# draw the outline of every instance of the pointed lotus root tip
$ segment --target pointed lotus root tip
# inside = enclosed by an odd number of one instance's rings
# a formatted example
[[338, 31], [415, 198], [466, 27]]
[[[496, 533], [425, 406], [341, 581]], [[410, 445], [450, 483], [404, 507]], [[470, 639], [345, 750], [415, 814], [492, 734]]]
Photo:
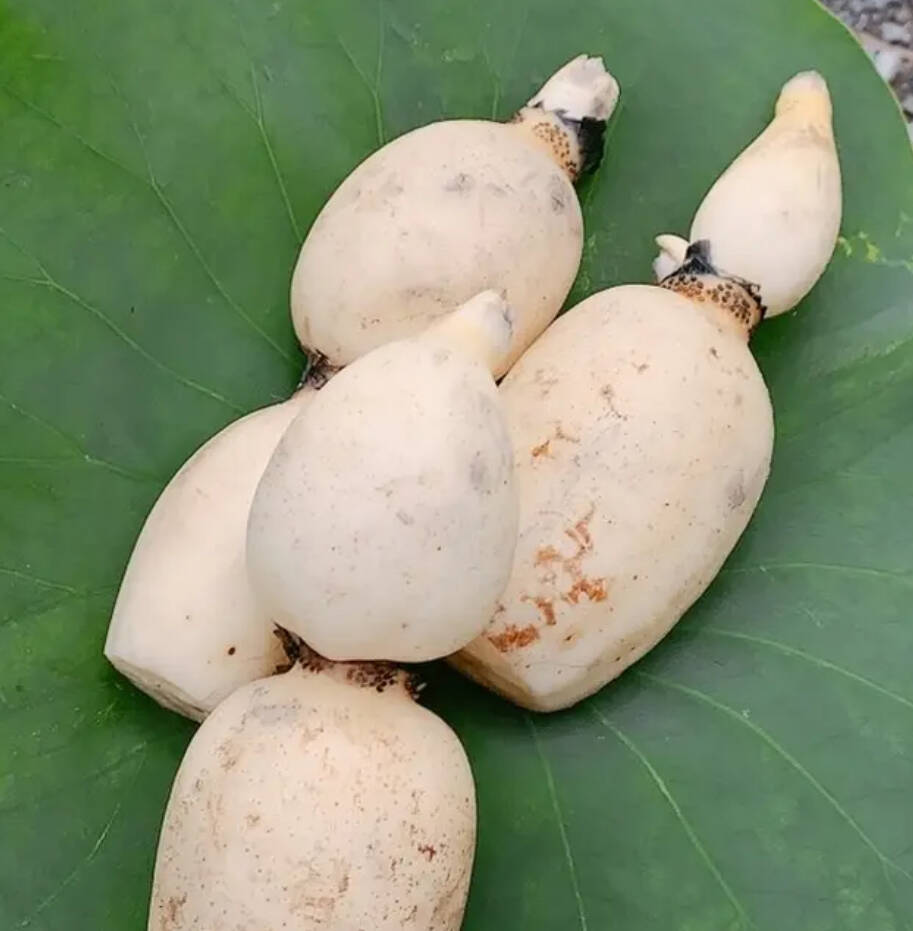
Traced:
[[457, 350], [483, 364], [493, 375], [507, 367], [516, 321], [516, 314], [513, 308], [505, 299], [504, 293], [491, 289], [477, 294], [431, 325], [419, 338], [424, 341]]
[[556, 113], [567, 120], [580, 121], [587, 120], [604, 122], [609, 119], [617, 103], [619, 95], [619, 84], [606, 69], [602, 57], [592, 57], [582, 54], [573, 59], [552, 75], [542, 88], [526, 104], [530, 107], [539, 107]]
[[758, 285], [716, 269], [711, 260], [711, 248], [709, 240], [700, 240], [688, 246], [682, 265], [659, 282], [659, 286], [676, 292], [693, 300], [715, 304], [744, 329], [749, 337], [765, 314], [765, 307], [761, 300], [760, 289]]
[[666, 278], [681, 266], [684, 261], [689, 245], [688, 241], [681, 237], [670, 234], [664, 234], [656, 237], [654, 241], [659, 250], [652, 267], [654, 272], [655, 280], [659, 282]]
[[820, 73], [813, 70], [799, 72], [784, 84], [778, 97], [775, 108], [775, 112], [778, 116], [796, 109], [801, 108], [811, 112], [818, 111], [829, 120], [831, 115], [831, 101], [827, 83]]
[[613, 76], [607, 71], [601, 58], [579, 55], [559, 69], [528, 102], [515, 118], [518, 122], [530, 124], [531, 132], [552, 150], [553, 156], [573, 180], [596, 169], [602, 159], [606, 124], [616, 106], [619, 96], [619, 85]]

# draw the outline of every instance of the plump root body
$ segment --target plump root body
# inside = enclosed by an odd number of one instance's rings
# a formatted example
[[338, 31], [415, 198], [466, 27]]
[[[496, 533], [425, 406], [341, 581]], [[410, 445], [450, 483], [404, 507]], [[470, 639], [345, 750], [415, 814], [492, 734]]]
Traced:
[[104, 653], [118, 670], [164, 706], [199, 721], [237, 686], [270, 673], [281, 660], [281, 652], [272, 632], [272, 622], [249, 587], [245, 563], [246, 521], [255, 490], [273, 450], [289, 423], [315, 396], [312, 387], [304, 386], [289, 401], [254, 412], [227, 427], [197, 450], [166, 487], [148, 517], [132, 552], [113, 611]]
[[159, 842], [148, 931], [273, 931], [284, 927], [307, 931], [330, 928], [396, 931], [411, 926], [437, 931], [459, 931], [467, 895], [475, 843], [475, 800], [471, 771], [458, 739], [440, 719], [415, 703], [405, 687], [405, 675], [384, 665], [312, 663], [242, 687], [216, 709], [194, 736], [175, 779]]
[[720, 279], [699, 276], [691, 296], [651, 286], [625, 286], [598, 293], [563, 315], [524, 355], [500, 386], [514, 449], [520, 508], [518, 542], [511, 577], [487, 630], [452, 660], [458, 668], [519, 704], [543, 712], [569, 706], [599, 689], [655, 645], [710, 583], [748, 523], [767, 477], [773, 440], [773, 423], [768, 393], [747, 345], [747, 328], [730, 306], [714, 303], [726, 295]]
[[251, 509], [248, 533], [248, 566], [254, 586], [276, 622], [298, 634], [321, 653], [335, 660], [382, 659], [417, 662], [445, 656], [465, 645], [483, 629], [508, 576], [516, 538], [517, 500], [513, 482], [511, 448], [499, 395], [489, 370], [499, 368], [511, 344], [514, 317], [501, 297], [485, 291], [419, 337], [382, 346], [340, 371], [285, 433], [263, 475]]

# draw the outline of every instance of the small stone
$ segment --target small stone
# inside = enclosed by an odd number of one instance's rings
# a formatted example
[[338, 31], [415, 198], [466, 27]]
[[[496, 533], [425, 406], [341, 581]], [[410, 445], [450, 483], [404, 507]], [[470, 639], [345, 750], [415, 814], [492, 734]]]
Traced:
[[887, 42], [891, 43], [908, 44], [910, 41], [910, 34], [909, 29], [905, 26], [895, 22], [887, 21], [881, 25], [881, 34], [883, 39]]
[[904, 55], [903, 50], [895, 47], [885, 47], [876, 50], [872, 55], [875, 67], [878, 72], [886, 82], [892, 81], [899, 72], [904, 60]]

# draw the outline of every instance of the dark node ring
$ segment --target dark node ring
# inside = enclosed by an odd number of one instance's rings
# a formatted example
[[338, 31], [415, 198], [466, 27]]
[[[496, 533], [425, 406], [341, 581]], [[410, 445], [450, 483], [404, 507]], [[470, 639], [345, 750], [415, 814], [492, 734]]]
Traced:
[[767, 309], [761, 299], [760, 285], [717, 269], [711, 261], [711, 245], [709, 240], [703, 239], [689, 245], [682, 264], [659, 282], [660, 286], [670, 287], [674, 282], [691, 279], [692, 283], [697, 276], [712, 275], [741, 288], [758, 309], [758, 324], [764, 319]]

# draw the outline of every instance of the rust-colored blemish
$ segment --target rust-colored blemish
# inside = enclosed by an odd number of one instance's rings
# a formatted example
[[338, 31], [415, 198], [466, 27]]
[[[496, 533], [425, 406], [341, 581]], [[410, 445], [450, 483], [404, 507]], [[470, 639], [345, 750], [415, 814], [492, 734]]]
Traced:
[[606, 600], [607, 596], [606, 580], [602, 578], [595, 579], [583, 577], [574, 582], [571, 588], [562, 596], [563, 600], [575, 604], [579, 602], [581, 595], [585, 595], [590, 602], [600, 602]]
[[489, 634], [486, 639], [500, 652], [505, 653], [517, 648], [525, 647], [539, 639], [538, 629], [533, 625], [528, 625], [522, 628], [510, 624], [500, 634]]
[[548, 566], [555, 562], [563, 561], [563, 558], [555, 547], [549, 545], [538, 549], [535, 558], [534, 563], [537, 567]]
[[534, 565], [538, 568], [544, 570], [540, 575], [540, 581], [544, 584], [553, 584], [556, 579], [556, 565], [560, 565], [564, 562], [564, 558], [556, 548], [550, 545], [538, 549], [534, 559]]
[[589, 529], [589, 523], [595, 511], [595, 506], [591, 505], [590, 511], [582, 518], [574, 524], [572, 529], [566, 529], [565, 534], [578, 545], [578, 551], [571, 559], [578, 559], [585, 553], [592, 549], [592, 539]]
[[554, 626], [556, 623], [556, 617], [552, 599], [545, 598], [540, 596], [536, 597], [525, 595], [521, 597], [521, 601], [534, 604], [540, 612], [544, 621], [547, 626]]
[[551, 441], [561, 441], [573, 444], [580, 444], [580, 439], [568, 433], [560, 422], [555, 422], [554, 431], [552, 436], [547, 438], [540, 443], [531, 448], [531, 454], [532, 458], [548, 457], [552, 456]]
[[432, 844], [418, 845], [418, 851], [424, 855], [429, 862], [433, 860], [437, 852], [436, 848]]
[[[577, 605], [584, 597], [591, 602], [605, 601], [608, 596], [608, 583], [604, 577], [594, 578], [583, 574], [582, 564], [584, 557], [592, 551], [594, 545], [589, 525], [595, 513], [595, 504], [591, 504], [588, 511], [571, 526], [564, 529], [563, 533], [575, 545], [575, 552], [568, 556], [562, 555], [555, 546], [547, 545], [538, 549], [534, 557], [534, 566], [546, 570], [540, 574], [540, 580], [545, 584], [555, 584], [557, 575], [556, 566], [571, 579], [571, 587], [559, 595], [565, 603]], [[553, 600], [541, 597], [525, 596], [521, 599], [536, 604], [548, 625], [556, 623]]]

